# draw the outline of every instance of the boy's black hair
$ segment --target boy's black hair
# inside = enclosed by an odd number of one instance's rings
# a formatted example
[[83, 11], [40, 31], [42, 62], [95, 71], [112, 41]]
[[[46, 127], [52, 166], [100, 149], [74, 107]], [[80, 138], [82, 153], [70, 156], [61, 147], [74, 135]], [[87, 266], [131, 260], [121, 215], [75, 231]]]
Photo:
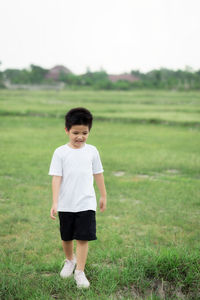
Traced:
[[67, 129], [69, 131], [73, 125], [85, 125], [89, 127], [89, 132], [92, 126], [93, 117], [90, 111], [85, 108], [81, 107], [76, 107], [78, 108], [74, 108], [67, 112], [67, 113], [65, 116], [65, 126]]

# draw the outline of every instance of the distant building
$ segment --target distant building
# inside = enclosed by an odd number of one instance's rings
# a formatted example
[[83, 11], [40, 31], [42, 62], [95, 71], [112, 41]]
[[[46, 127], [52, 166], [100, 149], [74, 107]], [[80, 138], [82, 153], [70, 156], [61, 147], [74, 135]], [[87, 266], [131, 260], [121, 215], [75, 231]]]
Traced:
[[128, 74], [124, 73], [126, 74], [114, 75], [108, 75], [109, 80], [113, 82], [116, 82], [120, 80], [126, 81], [133, 82], [140, 80], [139, 78], [131, 74]]
[[63, 74], [68, 74], [72, 73], [69, 69], [61, 65], [58, 65], [49, 70], [45, 77], [45, 78], [50, 79], [52, 79], [56, 81], [59, 79], [60, 74], [65, 73]]

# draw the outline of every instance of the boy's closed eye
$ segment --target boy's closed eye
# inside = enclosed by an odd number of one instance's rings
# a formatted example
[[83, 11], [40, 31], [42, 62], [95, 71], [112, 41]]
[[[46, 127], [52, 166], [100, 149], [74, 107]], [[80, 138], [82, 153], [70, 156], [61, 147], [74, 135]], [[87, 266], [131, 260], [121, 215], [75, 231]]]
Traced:
[[[80, 133], [77, 132], [72, 133], [76, 135]], [[86, 135], [89, 133], [87, 132], [82, 133], [85, 135]]]

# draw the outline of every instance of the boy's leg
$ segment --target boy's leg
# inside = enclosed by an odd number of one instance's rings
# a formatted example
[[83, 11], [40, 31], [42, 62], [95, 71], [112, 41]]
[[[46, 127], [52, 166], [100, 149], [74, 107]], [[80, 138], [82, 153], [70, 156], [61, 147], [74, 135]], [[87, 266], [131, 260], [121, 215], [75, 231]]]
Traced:
[[79, 240], [75, 240], [77, 241], [76, 252], [77, 265], [76, 270], [79, 270], [84, 271], [85, 266], [88, 252], [88, 241]]
[[76, 262], [73, 256], [73, 240], [67, 241], [62, 240], [63, 249], [65, 253], [67, 259], [65, 260], [64, 265], [60, 273], [60, 276], [63, 278], [67, 278], [71, 276], [72, 275], [75, 268]]
[[63, 249], [67, 259], [70, 260], [74, 259], [73, 258], [73, 245], [74, 247], [73, 243], [73, 240], [69, 241], [64, 241], [62, 240]]

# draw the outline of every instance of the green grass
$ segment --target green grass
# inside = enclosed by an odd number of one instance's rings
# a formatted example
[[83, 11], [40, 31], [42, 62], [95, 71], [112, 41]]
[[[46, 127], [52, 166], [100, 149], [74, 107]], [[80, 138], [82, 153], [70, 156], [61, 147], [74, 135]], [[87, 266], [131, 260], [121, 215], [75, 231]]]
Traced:
[[96, 119], [119, 120], [129, 122], [138, 122], [142, 120], [144, 122], [167, 123], [171, 124], [192, 125], [199, 126], [200, 122], [199, 115], [200, 111], [199, 104], [199, 92], [186, 92], [146, 91], [116, 92], [114, 91], [107, 92], [101, 91], [96, 92], [92, 91], [31, 91], [11, 91], [3, 90], [1, 93], [1, 106], [0, 115], [26, 115], [63, 117], [65, 111], [72, 107], [83, 105], [91, 109], [94, 114]]
[[[200, 212], [199, 171], [200, 167], [199, 94], [192, 92], [160, 92], [155, 91], [119, 92], [70, 91], [54, 92], [0, 91], [1, 164], [0, 171], [0, 233], [1, 237], [0, 252], [1, 257], [0, 272], [0, 299], [143, 299], [200, 299], [200, 234]], [[90, 242], [88, 258], [85, 272], [91, 283], [91, 288], [86, 291], [77, 290], [73, 277], [67, 281], [60, 278], [59, 274], [64, 257], [59, 234], [58, 220], [54, 221], [49, 218], [51, 203], [51, 177], [47, 175], [51, 158], [55, 148], [67, 142], [67, 137], [64, 131], [63, 117], [67, 110], [76, 106], [85, 106], [94, 113], [94, 123], [87, 143], [93, 144], [99, 149], [105, 171], [104, 175], [108, 196], [108, 208], [103, 214], [97, 211], [97, 241]], [[100, 194], [95, 185], [97, 200]]]

